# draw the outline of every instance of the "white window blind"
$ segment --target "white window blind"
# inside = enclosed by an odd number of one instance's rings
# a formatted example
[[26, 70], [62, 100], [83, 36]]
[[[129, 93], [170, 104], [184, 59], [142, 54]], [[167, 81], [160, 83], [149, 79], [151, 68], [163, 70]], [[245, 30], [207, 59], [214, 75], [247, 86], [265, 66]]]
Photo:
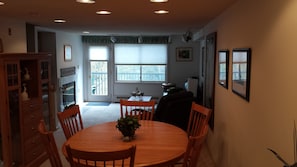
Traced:
[[114, 52], [115, 54], [115, 64], [167, 64], [167, 45], [165, 44], [115, 44]]
[[104, 46], [90, 46], [89, 49], [89, 60], [108, 60], [108, 47]]

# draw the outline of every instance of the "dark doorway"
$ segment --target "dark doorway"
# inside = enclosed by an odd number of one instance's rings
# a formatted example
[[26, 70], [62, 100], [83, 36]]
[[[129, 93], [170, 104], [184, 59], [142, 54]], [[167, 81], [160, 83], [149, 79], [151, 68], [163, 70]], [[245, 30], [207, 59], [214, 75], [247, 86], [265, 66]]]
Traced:
[[52, 55], [51, 58], [51, 64], [50, 62], [51, 68], [51, 82], [50, 89], [53, 91], [50, 91], [49, 97], [49, 101], [51, 108], [48, 110], [50, 111], [49, 115], [50, 119], [50, 129], [52, 130], [56, 129], [56, 118], [55, 120], [56, 114], [56, 101], [55, 99], [56, 95], [55, 95], [57, 91], [56, 91], [58, 87], [57, 83], [57, 72], [56, 53], [56, 34], [53, 32], [49, 32], [39, 31], [38, 34], [38, 52], [44, 52], [49, 53]]
[[201, 58], [200, 59], [200, 63], [199, 65], [201, 68], [199, 80], [198, 91], [199, 96], [198, 97], [198, 103], [202, 105], [212, 109], [212, 114], [209, 123], [211, 129], [214, 129], [214, 99], [215, 89], [214, 91], [215, 85], [215, 72], [216, 52], [216, 32], [209, 34], [203, 39], [199, 39], [202, 41], [200, 45], [201, 52], [200, 53]]
[[214, 109], [214, 105], [215, 85], [215, 72], [216, 52], [216, 32], [215, 32], [206, 36], [206, 62], [205, 88], [204, 105], [209, 108], [211, 108], [213, 112], [210, 119], [209, 124], [212, 129], [214, 128], [214, 116], [215, 114]]

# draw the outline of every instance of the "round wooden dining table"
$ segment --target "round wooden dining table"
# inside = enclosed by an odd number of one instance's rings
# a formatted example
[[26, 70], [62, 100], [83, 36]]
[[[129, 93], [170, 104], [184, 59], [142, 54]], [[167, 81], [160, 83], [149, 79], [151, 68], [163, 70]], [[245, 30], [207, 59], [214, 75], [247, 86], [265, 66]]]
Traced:
[[135, 162], [134, 166], [140, 167], [145, 166], [166, 166], [174, 164], [182, 158], [185, 152], [188, 141], [187, 133], [183, 130], [173, 125], [161, 122], [153, 121], [141, 120], [140, 123], [141, 124], [140, 128], [136, 130], [135, 134], [135, 138], [131, 141], [123, 141], [123, 137], [120, 131], [116, 127], [117, 121], [93, 125], [78, 132], [67, 140], [63, 145], [62, 150], [63, 154], [67, 159], [67, 155], [65, 147], [68, 144], [73, 148], [81, 150], [90, 151], [115, 151], [121, 149], [130, 147], [132, 145], [136, 145], [136, 149]]

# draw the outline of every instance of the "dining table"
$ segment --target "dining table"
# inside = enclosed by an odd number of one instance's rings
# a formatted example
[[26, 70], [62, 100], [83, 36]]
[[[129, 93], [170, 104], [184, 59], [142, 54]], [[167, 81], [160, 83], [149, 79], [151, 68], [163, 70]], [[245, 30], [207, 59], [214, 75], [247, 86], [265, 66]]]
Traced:
[[116, 127], [117, 121], [108, 122], [99, 124], [95, 124], [80, 131], [75, 134], [67, 140], [65, 142], [62, 147], [62, 151], [67, 160], [66, 145], [70, 145], [70, 147], [80, 150], [89, 151], [99, 152], [106, 151], [114, 151], [127, 148], [132, 145], [136, 145], [136, 150], [134, 166], [138, 167], [149, 166], [169, 166], [174, 164], [183, 158], [187, 145], [188, 141], [188, 137], [186, 132], [180, 128], [176, 126], [167, 123], [155, 121], [147, 120], [140, 120], [139, 122], [141, 126], [136, 130], [134, 138], [132, 140], [128, 141], [123, 140], [123, 136], [120, 131]]

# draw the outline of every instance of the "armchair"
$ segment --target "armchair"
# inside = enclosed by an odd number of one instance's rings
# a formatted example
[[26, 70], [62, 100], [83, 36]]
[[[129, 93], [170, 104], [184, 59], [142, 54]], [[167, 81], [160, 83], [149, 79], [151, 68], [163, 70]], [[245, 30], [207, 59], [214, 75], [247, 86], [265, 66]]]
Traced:
[[177, 126], [186, 131], [187, 129], [192, 102], [194, 101], [193, 93], [188, 91], [179, 91], [177, 92], [171, 93], [161, 98], [158, 104], [154, 115], [153, 120], [157, 121], [164, 122]]

